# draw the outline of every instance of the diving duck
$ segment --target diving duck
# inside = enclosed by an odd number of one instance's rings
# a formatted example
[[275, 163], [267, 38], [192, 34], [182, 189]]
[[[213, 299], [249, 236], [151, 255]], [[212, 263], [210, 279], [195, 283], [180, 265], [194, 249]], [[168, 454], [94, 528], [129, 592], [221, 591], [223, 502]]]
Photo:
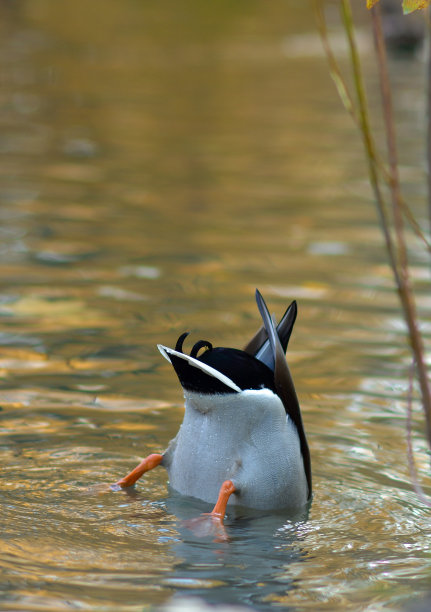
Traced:
[[213, 347], [209, 341], [197, 341], [189, 355], [182, 350], [187, 333], [180, 336], [174, 349], [158, 345], [161, 354], [172, 364], [184, 391], [185, 405], [184, 419], [178, 433], [163, 454], [151, 454], [132, 471], [114, 485], [116, 489], [130, 487], [147, 471], [161, 464], [167, 470], [171, 487], [181, 494], [194, 497], [215, 505], [211, 515], [222, 522], [228, 503], [263, 510], [284, 509], [294, 511], [301, 509], [311, 497], [312, 489], [310, 455], [297, 397], [285, 355], [297, 313], [297, 302], [292, 302], [276, 327], [261, 294], [256, 289], [256, 301], [264, 324], [243, 350], [233, 348]]

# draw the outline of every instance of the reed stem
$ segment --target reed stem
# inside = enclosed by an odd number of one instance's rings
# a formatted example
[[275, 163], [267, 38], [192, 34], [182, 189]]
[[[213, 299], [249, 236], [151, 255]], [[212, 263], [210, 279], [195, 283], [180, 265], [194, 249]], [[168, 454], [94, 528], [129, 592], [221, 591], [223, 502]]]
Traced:
[[428, 443], [431, 448], [431, 394], [426, 363], [422, 336], [420, 332], [413, 291], [410, 278], [402, 209], [397, 150], [394, 118], [386, 52], [382, 29], [380, 5], [376, 4], [371, 10], [373, 29], [380, 83], [390, 174], [390, 193], [396, 240], [396, 251], [397, 259], [396, 264], [398, 272], [396, 276], [397, 286], [409, 333], [409, 337], [415, 361], [421, 391], [422, 401], [425, 417]]
[[[379, 5], [374, 6], [371, 11], [376, 54], [379, 73], [389, 169], [383, 165], [376, 151], [372, 135], [365, 89], [360, 60], [355, 38], [350, 0], [340, 0], [342, 18], [348, 42], [358, 108], [357, 110], [343, 80], [329, 44], [323, 15], [319, 1], [315, 0], [314, 5], [324, 46], [330, 63], [331, 74], [335, 74], [337, 86], [344, 104], [359, 125], [364, 144], [370, 181], [391, 267], [402, 307], [419, 382], [426, 425], [426, 438], [431, 449], [431, 390], [429, 382], [423, 340], [418, 321], [413, 289], [410, 278], [407, 249], [404, 226], [404, 214], [413, 227], [418, 234], [418, 226], [402, 197], [400, 182], [394, 118], [391, 95], [391, 89]], [[430, 228], [431, 226], [431, 44], [430, 42], [428, 105], [428, 179]], [[380, 183], [379, 169], [388, 184], [391, 203], [391, 214], [388, 212]]]

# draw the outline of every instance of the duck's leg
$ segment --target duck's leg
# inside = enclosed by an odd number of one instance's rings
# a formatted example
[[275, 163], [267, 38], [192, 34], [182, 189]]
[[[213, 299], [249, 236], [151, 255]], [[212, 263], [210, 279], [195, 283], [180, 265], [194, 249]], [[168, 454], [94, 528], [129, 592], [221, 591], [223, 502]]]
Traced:
[[231, 480], [225, 480], [221, 486], [216, 504], [210, 513], [205, 513], [193, 519], [184, 522], [185, 526], [192, 531], [195, 535], [203, 537], [210, 535], [216, 535], [215, 541], [228, 541], [228, 537], [224, 527], [223, 521], [225, 514], [228, 501], [230, 497], [237, 489]]
[[223, 520], [225, 515], [227, 505], [229, 498], [236, 490], [235, 486], [231, 480], [225, 480], [220, 489], [218, 498], [213, 510], [209, 515], [218, 520], [223, 524]]
[[146, 472], [158, 466], [161, 462], [164, 456], [160, 454], [152, 454], [147, 457], [136, 467], [128, 474], [113, 485], [111, 485], [111, 490], [118, 490], [122, 488], [126, 488], [134, 485], [139, 478]]

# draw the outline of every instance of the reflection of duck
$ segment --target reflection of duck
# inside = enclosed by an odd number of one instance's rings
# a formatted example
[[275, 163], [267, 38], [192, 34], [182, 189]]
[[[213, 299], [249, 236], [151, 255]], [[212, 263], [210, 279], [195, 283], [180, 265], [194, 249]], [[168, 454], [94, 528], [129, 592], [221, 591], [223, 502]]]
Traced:
[[[155, 454], [149, 456], [127, 476], [116, 484], [122, 488], [133, 485], [142, 474], [160, 464], [167, 468], [172, 488], [184, 495], [192, 496], [211, 503], [217, 502], [211, 516], [222, 520], [228, 502], [257, 509], [287, 509], [293, 512], [303, 507], [311, 495], [311, 480], [310, 457], [297, 398], [285, 356], [286, 349], [296, 317], [296, 302], [291, 303], [276, 329], [261, 294], [256, 290], [256, 299], [264, 325], [243, 350], [219, 347], [214, 349], [208, 341], [201, 341], [195, 344], [189, 356], [182, 351], [185, 334], [179, 337], [175, 349], [159, 345], [160, 352], [171, 362], [184, 389], [185, 403], [185, 415], [180, 430], [163, 455]], [[202, 347], [207, 349], [198, 356]]]
[[[229, 603], [229, 611], [233, 612], [240, 605], [242, 610], [274, 611], [274, 601], [289, 608], [290, 600], [288, 592], [298, 586], [299, 564], [309, 558], [309, 550], [306, 542], [304, 525], [308, 519], [309, 508], [308, 504], [297, 513], [286, 516], [284, 511], [259, 511], [232, 506], [229, 510], [228, 528], [230, 537], [230, 546], [221, 546], [218, 539], [215, 544], [207, 540], [203, 547], [200, 534], [192, 533], [188, 527], [191, 518], [205, 510], [205, 504], [194, 499], [181, 496], [172, 491], [163, 504], [170, 516], [176, 517], [165, 541], [176, 558], [169, 575], [162, 582], [175, 589], [174, 602], [178, 598], [187, 611], [193, 606], [186, 606], [181, 597], [193, 595], [210, 604], [212, 612], [218, 612], [221, 602]], [[207, 609], [195, 600], [196, 610]], [[293, 563], [293, 569], [288, 568]]]
[[422, 11], [418, 11], [409, 15], [403, 15], [402, 8], [400, 0], [380, 0], [380, 4], [382, 12], [383, 32], [388, 48], [395, 52], [403, 52], [408, 53], [415, 52], [423, 42], [425, 34], [425, 22], [423, 18]]

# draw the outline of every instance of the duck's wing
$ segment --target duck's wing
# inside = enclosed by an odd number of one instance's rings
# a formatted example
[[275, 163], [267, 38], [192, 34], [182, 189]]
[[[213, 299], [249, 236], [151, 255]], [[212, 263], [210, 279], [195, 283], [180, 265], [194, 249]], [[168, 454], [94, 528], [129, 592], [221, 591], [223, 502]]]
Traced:
[[265, 330], [267, 335], [271, 353], [271, 357], [270, 361], [274, 364], [272, 368], [268, 363], [274, 373], [274, 380], [277, 393], [282, 401], [287, 414], [295, 424], [300, 440], [301, 449], [309, 491], [309, 496], [311, 496], [312, 485], [311, 476], [311, 465], [309, 449], [303, 425], [299, 404], [293, 382], [282, 345], [277, 330], [271, 317], [265, 302], [260, 292], [256, 289], [256, 300], [263, 322]]
[[[252, 355], [273, 369], [273, 355], [265, 326], [263, 325], [245, 347], [243, 350]], [[289, 306], [283, 316], [276, 328], [279, 339], [285, 354], [288, 345], [297, 314], [297, 305], [295, 300]]]

